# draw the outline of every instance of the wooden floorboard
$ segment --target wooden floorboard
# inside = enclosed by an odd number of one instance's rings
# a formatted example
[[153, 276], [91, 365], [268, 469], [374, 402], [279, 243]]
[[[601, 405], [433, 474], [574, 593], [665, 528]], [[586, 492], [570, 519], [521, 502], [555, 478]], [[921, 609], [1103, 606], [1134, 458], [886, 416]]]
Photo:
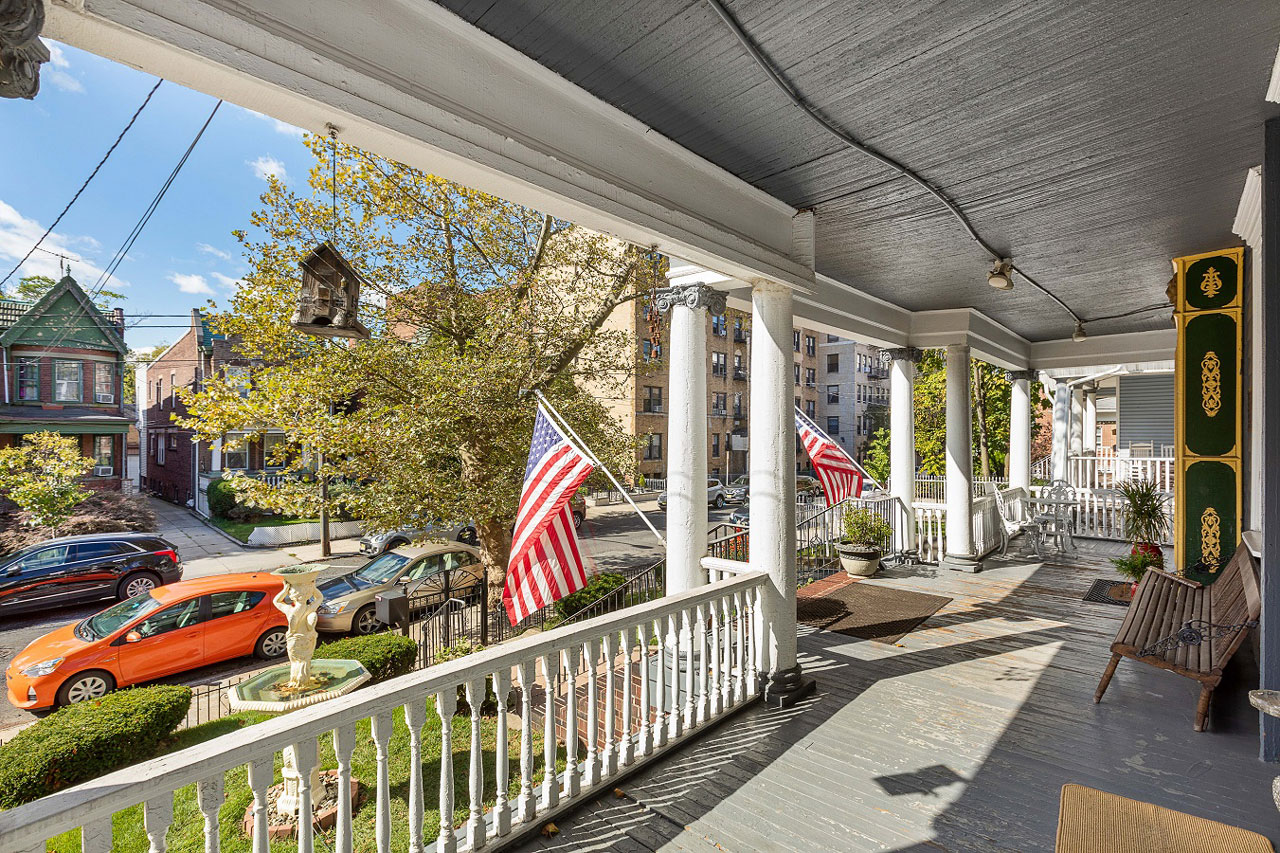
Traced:
[[1215, 699], [1210, 732], [1192, 731], [1198, 685], [1128, 660], [1122, 662], [1102, 705], [1091, 698], [1125, 609], [1080, 600], [1094, 579], [1116, 577], [1106, 560], [1117, 546], [1083, 540], [1079, 552], [1040, 564], [1022, 556], [991, 560], [980, 574], [952, 573], [928, 566], [893, 567], [864, 582], [946, 596], [953, 601], [894, 646], [800, 626], [799, 661], [820, 686], [816, 697], [781, 713], [757, 705], [624, 784], [619, 795], [608, 794], [559, 821], [560, 834], [527, 842], [525, 849], [563, 851], [979, 851], [983, 853], [1029, 853], [1053, 850], [1061, 785], [1074, 782], [1253, 830], [1280, 842], [1280, 816], [1270, 798], [1271, 780], [1280, 768], [1258, 761], [1257, 718], [1244, 695], [1257, 676], [1248, 642], [1234, 660]]

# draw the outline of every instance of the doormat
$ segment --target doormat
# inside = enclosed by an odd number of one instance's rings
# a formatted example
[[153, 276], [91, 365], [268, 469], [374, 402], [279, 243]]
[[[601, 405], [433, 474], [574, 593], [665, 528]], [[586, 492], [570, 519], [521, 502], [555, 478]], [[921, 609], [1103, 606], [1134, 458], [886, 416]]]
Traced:
[[1081, 600], [1127, 607], [1130, 602], [1129, 581], [1114, 581], [1098, 579], [1093, 581], [1089, 589]]
[[824, 595], [797, 598], [797, 620], [812, 627], [887, 644], [895, 644], [953, 599], [945, 597], [860, 582], [839, 587]]

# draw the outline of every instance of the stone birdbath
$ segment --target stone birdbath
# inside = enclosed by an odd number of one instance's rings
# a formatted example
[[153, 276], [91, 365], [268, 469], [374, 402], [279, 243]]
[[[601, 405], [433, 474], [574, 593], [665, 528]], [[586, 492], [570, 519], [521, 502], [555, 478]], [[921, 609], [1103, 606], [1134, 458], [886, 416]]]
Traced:
[[[1280, 718], [1280, 691], [1274, 690], [1252, 690], [1249, 694], [1251, 704], [1259, 711], [1270, 716]], [[1280, 808], [1280, 775], [1273, 780], [1272, 790], [1273, 798], [1279, 810]]]
[[[272, 602], [288, 619], [287, 648], [289, 663], [271, 667], [227, 689], [231, 711], [286, 712], [347, 694], [369, 680], [371, 676], [359, 661], [339, 659], [312, 660], [318, 637], [316, 629], [317, 612], [324, 599], [316, 585], [317, 580], [330, 566], [310, 564], [282, 568], [272, 573], [283, 580], [284, 586]], [[275, 804], [281, 814], [297, 816], [301, 778], [293, 748], [289, 747], [283, 750], [283, 785]], [[310, 791], [322, 792], [318, 768], [312, 768]]]

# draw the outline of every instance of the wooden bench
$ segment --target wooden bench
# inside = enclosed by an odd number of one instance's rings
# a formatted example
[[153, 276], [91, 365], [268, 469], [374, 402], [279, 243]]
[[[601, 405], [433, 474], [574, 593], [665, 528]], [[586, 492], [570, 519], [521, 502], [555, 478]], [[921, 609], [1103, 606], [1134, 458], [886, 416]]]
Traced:
[[1200, 681], [1201, 689], [1194, 729], [1203, 732], [1212, 694], [1221, 679], [1225, 665], [1246, 638], [1247, 627], [1256, 624], [1261, 612], [1258, 566], [1248, 548], [1242, 545], [1222, 570], [1222, 575], [1209, 587], [1159, 570], [1148, 570], [1140, 582], [1129, 609], [1111, 647], [1112, 656], [1098, 687], [1093, 701], [1100, 702], [1123, 656]]

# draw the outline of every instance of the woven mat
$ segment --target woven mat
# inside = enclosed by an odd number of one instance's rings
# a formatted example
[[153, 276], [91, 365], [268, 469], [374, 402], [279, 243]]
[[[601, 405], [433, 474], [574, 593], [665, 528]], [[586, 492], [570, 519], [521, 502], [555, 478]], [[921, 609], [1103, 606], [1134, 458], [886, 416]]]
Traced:
[[1271, 843], [1260, 834], [1079, 785], [1067, 784], [1062, 789], [1056, 853], [1275, 853]]
[[881, 586], [864, 582], [846, 584], [823, 594], [797, 598], [797, 620], [806, 625], [855, 637], [891, 644], [896, 643], [953, 599], [945, 597]]
[[1114, 581], [1098, 579], [1093, 581], [1089, 589], [1081, 599], [1086, 601], [1109, 604], [1127, 607], [1130, 603], [1128, 589], [1130, 585], [1128, 581]]

